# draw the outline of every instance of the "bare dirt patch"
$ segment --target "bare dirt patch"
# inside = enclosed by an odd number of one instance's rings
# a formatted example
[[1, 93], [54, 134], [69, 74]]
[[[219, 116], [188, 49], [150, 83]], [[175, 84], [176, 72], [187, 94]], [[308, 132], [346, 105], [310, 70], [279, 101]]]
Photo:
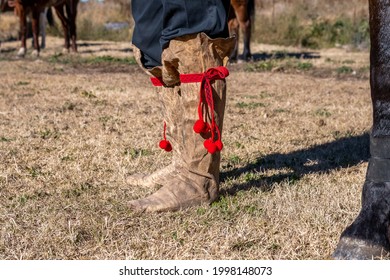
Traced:
[[153, 171], [169, 162], [169, 155], [157, 148], [162, 129], [161, 107], [147, 78], [131, 60], [132, 54], [129, 43], [81, 42], [78, 55], [60, 55], [62, 39], [50, 38], [40, 58], [15, 59], [18, 42], [3, 43], [0, 61], [0, 259], [328, 259], [335, 247], [341, 232], [358, 215], [360, 195], [368, 159], [368, 133], [371, 123], [371, 113], [368, 76], [368, 53], [341, 49], [320, 50], [312, 58], [276, 56], [309, 52], [300, 49], [261, 45], [253, 46], [257, 61], [232, 65], [228, 81], [228, 103], [223, 137], [225, 147], [223, 151], [221, 197], [215, 203], [178, 212], [140, 215], [131, 212], [126, 203], [131, 199], [144, 196], [154, 191], [125, 185], [125, 174]]

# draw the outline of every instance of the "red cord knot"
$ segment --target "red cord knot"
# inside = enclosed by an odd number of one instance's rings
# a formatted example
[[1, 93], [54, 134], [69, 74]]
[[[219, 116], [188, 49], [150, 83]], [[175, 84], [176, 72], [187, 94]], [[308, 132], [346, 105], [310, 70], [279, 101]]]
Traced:
[[221, 139], [221, 133], [215, 119], [215, 107], [213, 95], [213, 91], [211, 83], [216, 80], [224, 80], [229, 74], [229, 70], [225, 67], [221, 66], [219, 67], [211, 68], [206, 71], [203, 75], [201, 82], [201, 86], [199, 95], [198, 112], [198, 119], [195, 123], [193, 128], [196, 133], [203, 134], [210, 132], [210, 137], [204, 141], [204, 146], [211, 155], [217, 152], [222, 150], [223, 146]]
[[[221, 139], [221, 132], [215, 120], [215, 110], [213, 94], [211, 83], [216, 80], [223, 80], [230, 74], [227, 68], [223, 66], [219, 66], [217, 67], [207, 69], [204, 73], [188, 74], [180, 74], [180, 79], [181, 83], [190, 83], [199, 82], [201, 83], [199, 96], [198, 111], [198, 119], [194, 124], [193, 129], [195, 133], [202, 134], [210, 133], [210, 135], [204, 142], [204, 146], [210, 154], [215, 154], [214, 153], [222, 150], [223, 146]], [[164, 123], [164, 139], [160, 143], [161, 148], [167, 151], [172, 151], [172, 146], [166, 139], [165, 135], [166, 127], [166, 123]], [[163, 82], [160, 78], [152, 77], [151, 81], [154, 86], [164, 86]]]

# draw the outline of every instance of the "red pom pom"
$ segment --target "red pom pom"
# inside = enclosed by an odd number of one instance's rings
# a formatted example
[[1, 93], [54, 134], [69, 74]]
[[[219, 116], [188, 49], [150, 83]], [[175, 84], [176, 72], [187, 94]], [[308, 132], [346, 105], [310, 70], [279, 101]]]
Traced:
[[172, 146], [169, 141], [167, 141], [168, 143], [166, 148], [165, 149], [166, 152], [168, 152], [172, 151]]
[[216, 146], [218, 151], [221, 151], [223, 148], [223, 144], [221, 140], [217, 140], [215, 143]]
[[211, 139], [206, 139], [204, 142], [204, 146], [210, 154], [214, 154], [217, 150], [217, 147], [215, 143], [213, 143]]
[[169, 141], [165, 140], [161, 140], [159, 144], [159, 147], [164, 150], [168, 152], [170, 152], [172, 150], [172, 146]]
[[204, 146], [207, 150], [208, 147], [211, 143], [211, 139], [206, 139], [204, 142]]
[[193, 128], [194, 132], [197, 133], [203, 133], [207, 132], [207, 130], [208, 128], [206, 123], [202, 120], [197, 120], [194, 125]]
[[167, 142], [169, 142], [165, 140], [161, 140], [159, 144], [159, 146], [160, 148], [165, 150], [166, 146], [167, 148]]

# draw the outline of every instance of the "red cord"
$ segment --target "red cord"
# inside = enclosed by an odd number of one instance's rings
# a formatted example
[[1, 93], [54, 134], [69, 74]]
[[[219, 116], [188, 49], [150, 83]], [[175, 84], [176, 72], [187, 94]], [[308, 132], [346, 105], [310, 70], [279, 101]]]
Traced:
[[[198, 113], [198, 119], [195, 123], [193, 128], [196, 133], [203, 134], [210, 131], [212, 136], [204, 141], [204, 145], [208, 152], [212, 154], [223, 149], [223, 145], [221, 138], [221, 133], [217, 123], [216, 125], [214, 110], [215, 108], [212, 88], [211, 83], [216, 80], [223, 80], [230, 74], [227, 68], [223, 66], [213, 68], [209, 68], [205, 73], [189, 74], [181, 74], [180, 79], [181, 83], [189, 83], [200, 82], [201, 84], [199, 96]], [[166, 124], [164, 121], [164, 135], [163, 133], [164, 140], [160, 141], [160, 147], [167, 151], [172, 151], [172, 146], [166, 139]], [[162, 80], [152, 76], [151, 81], [154, 86], [165, 86]], [[204, 116], [206, 116], [206, 108], [209, 109], [211, 119], [209, 124], [205, 119]]]
[[162, 149], [168, 152], [172, 151], [172, 146], [170, 142], [166, 139], [166, 123], [164, 120], [164, 127], [163, 136], [163, 140], [160, 141], [159, 146]]

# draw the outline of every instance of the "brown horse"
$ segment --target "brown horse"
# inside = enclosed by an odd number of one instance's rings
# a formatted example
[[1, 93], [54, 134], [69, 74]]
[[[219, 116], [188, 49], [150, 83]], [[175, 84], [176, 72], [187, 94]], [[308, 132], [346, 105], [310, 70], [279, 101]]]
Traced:
[[[43, 13], [40, 14], [40, 26], [41, 43], [40, 45], [41, 49], [44, 49], [46, 44], [45, 45], [46, 39], [46, 23], [49, 23], [50, 26], [54, 26], [54, 20], [53, 16], [52, 11], [53, 10], [48, 7], [46, 7]], [[11, 7], [8, 2], [8, 0], [0, 0], [0, 12], [4, 13], [5, 12], [15, 12], [15, 7]], [[11, 6], [15, 2], [10, 1]], [[30, 30], [29, 33], [31, 33]]]
[[371, 259], [380, 258], [390, 253], [390, 79], [390, 54], [389, 50], [390, 42], [390, 6], [388, 0], [369, 0], [369, 10], [370, 40], [371, 44], [370, 53], [370, 77], [371, 95], [373, 110], [373, 123], [370, 135], [370, 151], [371, 157], [368, 165], [365, 182], [362, 189], [361, 206], [360, 212], [353, 223], [345, 229], [341, 236], [339, 243], [333, 255], [337, 259]]
[[13, 11], [13, 7], [11, 7], [8, 5], [8, 1], [6, 0], [1, 0], [0, 3], [0, 12], [4, 12]]
[[68, 52], [71, 47], [74, 52], [77, 52], [76, 35], [76, 23], [77, 7], [79, 0], [8, 0], [9, 6], [14, 6], [20, 21], [21, 43], [21, 47], [18, 53], [19, 56], [24, 56], [26, 52], [27, 22], [27, 16], [30, 12], [32, 15], [32, 23], [34, 46], [34, 55], [39, 56], [40, 48], [38, 41], [39, 33], [39, 17], [46, 7], [54, 7], [57, 15], [61, 21], [64, 33], [65, 41], [64, 47]]
[[255, 4], [254, 0], [230, 0], [230, 7], [228, 19], [229, 32], [231, 36], [236, 36], [237, 39], [235, 47], [231, 56], [231, 61], [237, 61], [238, 55], [238, 50], [239, 32], [240, 28], [243, 33], [244, 48], [242, 56], [243, 60], [250, 60], [252, 56], [250, 49], [250, 44], [252, 28], [252, 23], [254, 18], [255, 10]]

